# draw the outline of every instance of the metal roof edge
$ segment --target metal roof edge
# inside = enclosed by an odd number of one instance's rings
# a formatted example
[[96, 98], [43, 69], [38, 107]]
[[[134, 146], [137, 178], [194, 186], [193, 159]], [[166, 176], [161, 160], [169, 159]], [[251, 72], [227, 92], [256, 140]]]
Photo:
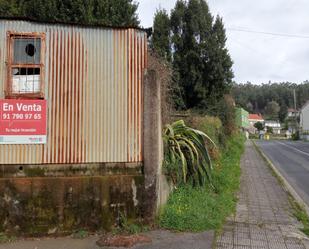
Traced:
[[110, 25], [92, 24], [86, 24], [70, 22], [58, 21], [42, 21], [38, 20], [28, 17], [24, 17], [20, 16], [16, 17], [12, 17], [0, 16], [0, 21], [2, 20], [15, 21], [22, 21], [36, 23], [42, 24], [59, 25], [76, 26], [88, 28], [93, 28], [112, 29], [133, 29], [141, 31], [146, 32], [148, 37], [152, 34], [152, 27], [148, 28], [144, 28], [132, 26], [114, 26]]

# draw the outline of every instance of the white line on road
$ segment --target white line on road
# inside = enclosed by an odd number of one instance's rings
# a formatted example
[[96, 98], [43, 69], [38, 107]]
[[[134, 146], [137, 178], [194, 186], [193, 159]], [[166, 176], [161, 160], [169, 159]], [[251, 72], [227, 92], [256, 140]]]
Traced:
[[307, 156], [309, 156], [309, 153], [305, 152], [295, 148], [294, 147], [281, 142], [276, 141], [278, 142], [277, 143], [281, 144], [294, 150]]

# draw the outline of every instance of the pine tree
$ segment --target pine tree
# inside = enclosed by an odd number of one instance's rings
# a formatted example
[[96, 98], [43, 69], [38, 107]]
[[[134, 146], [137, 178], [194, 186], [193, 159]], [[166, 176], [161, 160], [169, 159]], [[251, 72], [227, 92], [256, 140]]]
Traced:
[[158, 54], [160, 56], [165, 59], [169, 61], [171, 60], [171, 56], [170, 37], [170, 20], [168, 15], [165, 9], [161, 9], [157, 10], [154, 17], [153, 30], [153, 34], [151, 42], [151, 44], [153, 48]]

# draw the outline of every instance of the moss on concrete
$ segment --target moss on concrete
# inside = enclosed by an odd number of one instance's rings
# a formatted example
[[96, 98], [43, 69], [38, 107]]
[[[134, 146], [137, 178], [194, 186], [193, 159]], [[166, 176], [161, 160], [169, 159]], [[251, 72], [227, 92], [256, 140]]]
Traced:
[[30, 168], [32, 167], [28, 167], [24, 169], [24, 173], [26, 177], [43, 177], [45, 174], [45, 169], [38, 167]]
[[130, 219], [138, 218], [141, 214], [143, 189], [143, 175], [136, 175], [134, 176], [107, 176], [85, 177], [63, 177], [59, 178], [53, 177], [13, 178], [0, 178], [0, 218], [3, 222], [0, 223], [0, 232], [6, 232], [16, 235], [22, 234], [27, 235], [38, 236], [48, 234], [67, 234], [82, 229], [91, 231], [102, 230], [110, 230], [118, 224], [119, 215], [123, 213]]

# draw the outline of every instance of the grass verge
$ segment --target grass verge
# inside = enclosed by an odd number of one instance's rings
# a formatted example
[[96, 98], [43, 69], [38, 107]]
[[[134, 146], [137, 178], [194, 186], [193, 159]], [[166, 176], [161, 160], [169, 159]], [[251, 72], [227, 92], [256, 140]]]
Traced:
[[16, 241], [17, 238], [14, 236], [9, 236], [3, 233], [0, 233], [0, 244], [5, 243], [7, 243]]
[[171, 194], [169, 199], [166, 205], [163, 209], [159, 218], [159, 225], [164, 228], [179, 231], [188, 231], [197, 232], [212, 229], [220, 229], [227, 216], [235, 211], [236, 201], [236, 193], [239, 188], [240, 180], [240, 158], [244, 149], [245, 138], [239, 135], [229, 138], [226, 147], [219, 158], [214, 164], [214, 168], [212, 176], [212, 183], [214, 187], [209, 186], [199, 187], [193, 187], [186, 185], [181, 186]]
[[302, 232], [308, 236], [309, 236], [309, 218], [304, 208], [297, 202], [296, 201], [292, 196], [292, 195], [289, 194], [289, 201], [291, 205], [293, 210], [293, 214], [297, 219], [298, 221], [302, 223], [303, 227], [303, 228], [300, 229]]
[[290, 204], [292, 208], [292, 213], [298, 221], [302, 223], [303, 227], [304, 228], [300, 229], [303, 233], [309, 236], [309, 217], [304, 207], [299, 203], [296, 200], [286, 187], [284, 181], [281, 176], [277, 174], [273, 168], [274, 166], [270, 165], [272, 164], [254, 141], [253, 143], [257, 151], [261, 156], [271, 170], [273, 176], [277, 179], [279, 184], [282, 185], [288, 195], [288, 199]]

